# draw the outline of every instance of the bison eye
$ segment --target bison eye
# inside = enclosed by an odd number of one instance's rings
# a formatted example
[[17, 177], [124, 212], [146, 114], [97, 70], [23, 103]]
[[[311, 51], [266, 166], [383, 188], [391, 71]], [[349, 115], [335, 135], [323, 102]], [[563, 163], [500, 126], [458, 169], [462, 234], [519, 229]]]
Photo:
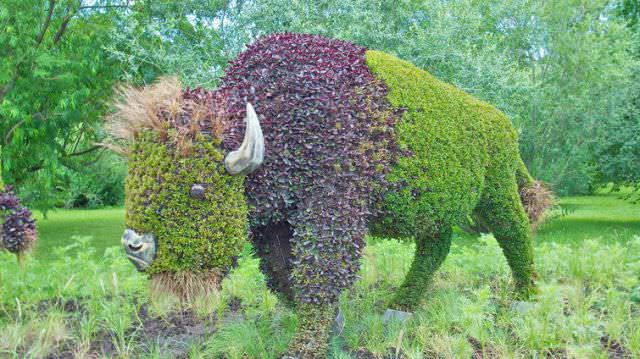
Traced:
[[200, 184], [193, 184], [191, 187], [190, 191], [190, 195], [191, 197], [196, 199], [203, 200], [205, 197], [205, 191], [204, 187]]

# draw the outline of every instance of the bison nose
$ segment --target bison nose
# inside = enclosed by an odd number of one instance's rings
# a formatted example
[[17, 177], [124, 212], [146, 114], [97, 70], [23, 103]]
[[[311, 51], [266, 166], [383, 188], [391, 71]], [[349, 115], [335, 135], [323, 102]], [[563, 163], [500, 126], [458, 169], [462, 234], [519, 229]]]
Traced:
[[136, 242], [128, 243], [127, 244], [128, 248], [134, 252], [135, 252], [139, 251], [143, 246], [141, 242], [135, 241]]
[[122, 245], [126, 254], [129, 259], [136, 267], [141, 272], [145, 271], [151, 264], [155, 258], [156, 254], [156, 246], [155, 237], [151, 234], [147, 234], [139, 235], [135, 230], [126, 229], [122, 237]]
[[136, 233], [133, 230], [127, 229], [124, 232], [123, 237], [123, 241], [128, 241], [133, 239], [137, 237]]
[[125, 248], [128, 252], [136, 252], [140, 251], [143, 247], [143, 243], [141, 242], [140, 237], [134, 231], [127, 229], [124, 233], [122, 239], [122, 243]]

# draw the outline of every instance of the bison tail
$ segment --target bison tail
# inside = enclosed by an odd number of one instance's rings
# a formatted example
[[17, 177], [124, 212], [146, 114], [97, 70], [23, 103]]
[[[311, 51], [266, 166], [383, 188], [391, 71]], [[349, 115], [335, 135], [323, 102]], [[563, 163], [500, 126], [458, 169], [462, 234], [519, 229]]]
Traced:
[[550, 208], [556, 204], [556, 199], [552, 191], [541, 181], [536, 180], [532, 178], [521, 159], [516, 172], [516, 176], [520, 198], [531, 225], [532, 230], [536, 230], [539, 225], [544, 222], [546, 210]]

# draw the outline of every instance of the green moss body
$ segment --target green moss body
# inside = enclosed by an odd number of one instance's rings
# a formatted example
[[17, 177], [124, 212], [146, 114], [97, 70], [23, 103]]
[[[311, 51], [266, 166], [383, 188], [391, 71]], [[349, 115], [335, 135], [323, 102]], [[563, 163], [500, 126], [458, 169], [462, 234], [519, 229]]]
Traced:
[[369, 226], [373, 234], [397, 237], [413, 237], [417, 239], [416, 259], [395, 301], [396, 306], [411, 309], [417, 304], [432, 276], [448, 253], [450, 228], [472, 215], [480, 217], [487, 222], [502, 248], [513, 271], [518, 292], [526, 297], [533, 289], [533, 261], [529, 223], [519, 198], [518, 183], [528, 184], [532, 181], [519, 156], [517, 134], [508, 118], [497, 109], [448, 84], [441, 82], [426, 72], [405, 61], [380, 51], [366, 51], [366, 61], [372, 73], [386, 84], [388, 91], [387, 97], [392, 106], [405, 109], [402, 119], [396, 126], [397, 141], [402, 150], [408, 151], [410, 155], [401, 157], [387, 177], [397, 188], [386, 194], [383, 205], [383, 215]]
[[402, 189], [388, 194], [385, 200], [385, 211], [387, 216], [373, 227], [395, 235], [413, 236], [417, 227], [458, 223], [473, 211], [478, 203], [485, 188], [485, 179], [493, 164], [498, 160], [497, 166], [507, 166], [512, 173], [519, 159], [516, 134], [509, 120], [495, 108], [446, 83], [441, 82], [426, 72], [409, 63], [382, 52], [368, 51], [366, 57], [370, 70], [385, 82], [389, 90], [388, 99], [393, 106], [406, 109], [401, 121], [395, 128], [400, 147], [410, 151], [413, 155], [401, 158], [388, 175], [391, 181], [403, 183]]
[[[158, 249], [156, 258], [146, 272], [150, 275], [163, 272], [199, 271], [209, 269], [228, 269], [241, 251], [247, 236], [247, 210], [242, 178], [228, 175], [223, 165], [224, 155], [218, 140], [198, 135], [187, 153], [182, 153], [173, 146], [157, 139], [157, 134], [146, 130], [134, 141], [129, 159], [129, 170], [126, 182], [126, 227], [141, 233], [152, 233], [156, 236]], [[193, 198], [189, 193], [193, 184], [201, 184], [205, 189], [204, 199]]]

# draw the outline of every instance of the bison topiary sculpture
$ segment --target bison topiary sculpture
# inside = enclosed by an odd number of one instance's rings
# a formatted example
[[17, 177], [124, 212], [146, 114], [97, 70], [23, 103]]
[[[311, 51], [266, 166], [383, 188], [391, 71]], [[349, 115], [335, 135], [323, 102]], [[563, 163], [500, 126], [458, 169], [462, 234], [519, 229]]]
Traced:
[[216, 91], [182, 89], [175, 79], [167, 78], [145, 89], [124, 88], [118, 110], [107, 125], [115, 136], [128, 141], [129, 169], [126, 185], [126, 227], [123, 243], [127, 254], [138, 268], [147, 272], [155, 285], [187, 297], [214, 287], [233, 265], [248, 234], [271, 287], [295, 304], [300, 318], [297, 333], [290, 345], [290, 354], [302, 357], [324, 357], [339, 294], [356, 281], [366, 233], [415, 239], [415, 259], [391, 306], [406, 311], [417, 307], [435, 272], [449, 252], [452, 227], [473, 217], [494, 233], [512, 269], [517, 297], [526, 298], [535, 291], [530, 222], [520, 197], [536, 200], [527, 204], [536, 218], [548, 201], [543, 188], [530, 177], [519, 155], [516, 132], [504, 113], [404, 61], [383, 52], [370, 51], [349, 42], [302, 34], [277, 34], [259, 39], [231, 62]]

